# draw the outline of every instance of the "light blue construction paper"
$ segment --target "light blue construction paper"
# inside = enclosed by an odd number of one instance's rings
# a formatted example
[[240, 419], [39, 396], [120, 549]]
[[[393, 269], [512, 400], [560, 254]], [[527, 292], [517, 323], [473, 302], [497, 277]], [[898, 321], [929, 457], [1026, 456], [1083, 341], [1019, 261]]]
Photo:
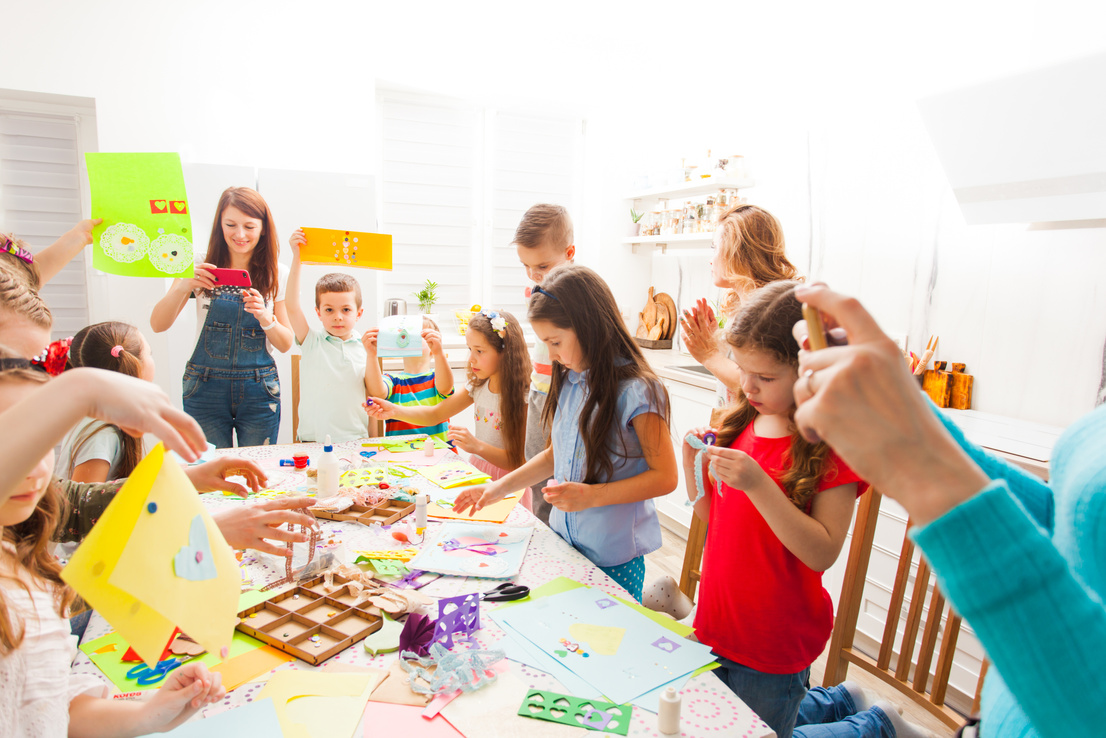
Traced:
[[282, 736], [282, 730], [271, 698], [256, 700], [206, 718], [186, 723], [167, 733], [163, 734], [172, 738], [242, 738], [246, 736]]
[[377, 344], [377, 355], [386, 358], [423, 356], [423, 342], [421, 336], [423, 326], [422, 317], [418, 315], [394, 315], [384, 317], [379, 324]]
[[[516, 606], [494, 615], [499, 623], [505, 623], [595, 687], [615, 703], [626, 703], [714, 660], [709, 647], [680, 637], [603, 592], [588, 588], [578, 588]], [[626, 629], [616, 653], [611, 655], [598, 653], [584, 641], [580, 643], [589, 655], [585, 658], [577, 653], [568, 653], [566, 657], [556, 657], [555, 651], [565, 649], [559, 639], [577, 640], [570, 634], [570, 626], [576, 624]], [[672, 644], [676, 649], [670, 652], [652, 645], [657, 642]]]
[[[205, 524], [202, 516], [196, 515], [191, 522], [189, 532], [189, 543], [180, 549], [174, 558], [174, 571], [177, 577], [193, 581], [203, 581], [216, 578], [217, 573]], [[196, 554], [200, 554], [199, 561]]]
[[508, 658], [530, 666], [545, 672], [557, 680], [569, 694], [579, 697], [597, 699], [604, 698], [600, 691], [562, 664], [554, 657], [544, 652], [509, 625], [499, 622], [501, 628], [507, 636], [495, 646], [504, 650]]
[[[443, 523], [434, 536], [407, 565], [409, 569], [417, 569], [451, 575], [501, 579], [514, 577], [518, 574], [533, 531], [532, 527], [507, 526], [489, 523], [473, 523], [449, 520]], [[464, 542], [474, 539], [482, 541], [494, 541], [497, 549], [506, 549], [491, 556], [465, 551], [446, 552], [440, 544], [452, 539]]]

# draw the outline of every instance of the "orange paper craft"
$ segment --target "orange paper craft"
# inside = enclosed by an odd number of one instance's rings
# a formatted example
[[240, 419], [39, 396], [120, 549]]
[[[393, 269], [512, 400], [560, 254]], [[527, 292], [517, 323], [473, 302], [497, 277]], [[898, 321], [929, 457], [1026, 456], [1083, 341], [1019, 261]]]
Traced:
[[468, 511], [458, 514], [451, 508], [442, 507], [431, 501], [427, 507], [427, 514], [430, 518], [500, 523], [504, 522], [522, 498], [522, 492], [516, 492], [515, 496], [503, 499], [487, 506], [470, 517]]
[[386, 270], [392, 270], [392, 236], [388, 234], [380, 234], [350, 231], [314, 228], [302, 228], [308, 242], [300, 248], [301, 263], [329, 266], [335, 265]]

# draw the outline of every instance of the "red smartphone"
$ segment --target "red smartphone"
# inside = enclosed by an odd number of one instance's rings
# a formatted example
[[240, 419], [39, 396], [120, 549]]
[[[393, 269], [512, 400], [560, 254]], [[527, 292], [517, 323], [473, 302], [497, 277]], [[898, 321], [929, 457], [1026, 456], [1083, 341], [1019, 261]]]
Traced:
[[246, 270], [223, 268], [211, 268], [210, 271], [217, 285], [228, 286], [251, 287], [252, 283], [249, 275]]

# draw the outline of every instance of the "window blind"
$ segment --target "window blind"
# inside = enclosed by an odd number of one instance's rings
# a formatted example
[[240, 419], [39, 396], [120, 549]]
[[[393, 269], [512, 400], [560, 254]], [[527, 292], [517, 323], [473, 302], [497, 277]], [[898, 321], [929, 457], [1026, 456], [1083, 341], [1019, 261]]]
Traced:
[[[0, 227], [22, 239], [36, 252], [49, 245], [82, 219], [77, 122], [71, 118], [0, 110]], [[57, 338], [72, 335], [88, 324], [89, 313], [85, 264], [87, 249], [74, 259], [42, 289], [41, 293], [54, 315], [53, 337]]]

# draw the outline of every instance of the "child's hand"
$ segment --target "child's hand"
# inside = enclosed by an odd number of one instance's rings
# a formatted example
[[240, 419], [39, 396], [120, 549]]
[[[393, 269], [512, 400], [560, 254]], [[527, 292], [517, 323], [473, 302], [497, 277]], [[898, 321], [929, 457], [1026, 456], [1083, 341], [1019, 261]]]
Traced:
[[144, 706], [143, 733], [168, 731], [184, 723], [198, 710], [205, 706], [222, 700], [227, 692], [221, 684], [222, 675], [218, 673], [213, 674], [201, 663], [194, 661], [169, 672], [164, 683]]
[[[286, 524], [316, 526], [315, 518], [295, 511], [315, 504], [314, 498], [298, 497], [281, 497], [252, 505], [232, 507], [213, 514], [213, 518], [229, 545], [236, 549], [253, 549], [277, 556], [286, 556], [290, 554], [284, 542], [305, 542], [308, 537], [304, 532], [285, 529]], [[270, 543], [269, 540], [279, 541], [280, 545]]]
[[439, 353], [442, 349], [442, 338], [440, 332], [432, 329], [426, 329], [422, 331], [421, 336], [428, 346], [432, 353]]
[[717, 434], [717, 431], [707, 426], [702, 426], [690, 430], [686, 435], [682, 445], [682, 460], [685, 468], [692, 468], [694, 463], [695, 458], [698, 453], [698, 449], [692, 447], [687, 440], [687, 436], [692, 436], [702, 441], [705, 434], [709, 432]]
[[104, 221], [100, 218], [83, 220], [57, 239], [75, 247], [82, 247], [93, 243], [93, 237], [92, 233], [94, 228]]
[[365, 410], [369, 417], [384, 420], [391, 419], [395, 417], [397, 409], [396, 405], [385, 400], [379, 398], [369, 397], [362, 406]]
[[370, 359], [375, 361], [377, 354], [377, 345], [379, 332], [379, 328], [371, 328], [362, 334], [362, 343]]
[[753, 458], [744, 452], [735, 449], [712, 447], [707, 452], [710, 459], [710, 471], [714, 479], [724, 482], [732, 488], [744, 491], [748, 494], [762, 489], [765, 481], [775, 487], [775, 483], [771, 478]]
[[454, 513], [461, 514], [468, 510], [470, 517], [488, 505], [498, 500], [501, 495], [495, 491], [494, 484], [479, 484], [466, 487], [455, 499], [453, 509]]
[[[186, 467], [185, 472], [198, 492], [227, 491], [238, 495], [243, 498], [247, 497], [250, 490], [257, 492], [267, 480], [267, 476], [263, 469], [253, 461], [242, 457], [223, 456], [196, 466]], [[227, 481], [228, 476], [245, 476], [250, 489], [238, 483]]]
[[289, 238], [289, 244], [294, 258], [298, 258], [300, 254], [299, 249], [307, 244], [307, 240], [304, 232], [302, 228], [301, 228], [294, 231]]
[[576, 482], [557, 482], [553, 481], [543, 488], [543, 494], [546, 501], [563, 512], [575, 512], [587, 509], [592, 506], [593, 495], [590, 491], [590, 485]]
[[467, 429], [460, 426], [450, 425], [448, 426], [447, 440], [454, 442], [455, 446], [469, 453], [479, 454], [478, 447], [482, 443]]
[[256, 317], [262, 326], [267, 326], [272, 324], [275, 319], [272, 314], [265, 305], [265, 300], [255, 288], [250, 288], [244, 292], [244, 309], [248, 312]]
[[683, 332], [683, 345], [697, 362], [702, 363], [713, 355], [718, 352], [716, 336], [718, 329], [716, 316], [706, 299], [699, 299], [694, 308], [684, 311], [680, 321], [681, 328]]

